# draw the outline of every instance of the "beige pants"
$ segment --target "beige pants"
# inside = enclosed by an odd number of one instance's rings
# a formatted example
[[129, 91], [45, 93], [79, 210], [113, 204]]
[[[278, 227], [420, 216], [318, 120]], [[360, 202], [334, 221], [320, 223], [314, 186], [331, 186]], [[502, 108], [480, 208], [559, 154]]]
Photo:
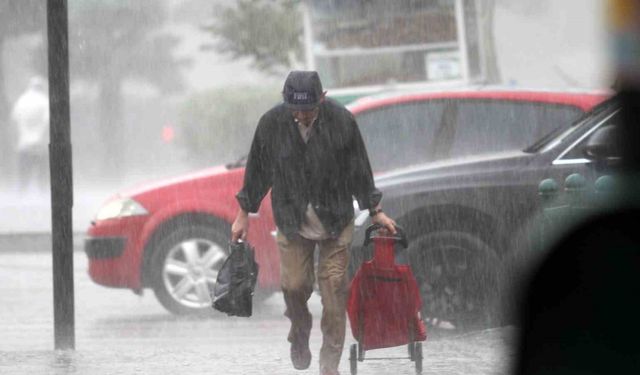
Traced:
[[323, 338], [319, 361], [321, 370], [337, 371], [344, 345], [346, 322], [347, 277], [348, 255], [348, 250], [352, 240], [354, 227], [352, 222], [346, 227], [338, 238], [319, 241], [312, 241], [297, 235], [293, 238], [288, 238], [278, 232], [277, 240], [280, 251], [281, 281], [286, 307], [285, 315], [291, 320], [291, 327], [288, 339], [294, 345], [308, 339], [311, 329], [312, 318], [307, 306], [307, 302], [313, 292], [314, 276], [314, 249], [318, 244], [319, 254], [317, 275], [323, 309], [321, 323]]

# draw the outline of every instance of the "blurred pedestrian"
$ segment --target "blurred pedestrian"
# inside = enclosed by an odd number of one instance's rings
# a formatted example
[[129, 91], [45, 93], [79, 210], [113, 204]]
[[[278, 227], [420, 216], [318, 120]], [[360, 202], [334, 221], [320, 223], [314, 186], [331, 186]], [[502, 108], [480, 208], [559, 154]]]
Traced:
[[334, 101], [326, 98], [317, 71], [292, 71], [286, 79], [282, 93], [284, 102], [267, 111], [260, 119], [253, 140], [246, 167], [243, 188], [237, 195], [240, 208], [232, 227], [232, 241], [246, 238], [249, 226], [248, 213], [256, 213], [264, 197], [271, 188], [273, 212], [277, 228], [277, 241], [280, 252], [281, 284], [286, 306], [285, 314], [291, 321], [289, 336], [291, 359], [294, 367], [301, 370], [309, 367], [311, 360], [309, 343], [312, 321], [307, 302], [313, 292], [315, 246], [319, 248], [317, 277], [323, 308], [321, 326], [323, 341], [319, 358], [321, 375], [337, 374], [345, 337], [346, 313], [348, 249], [351, 243], [354, 227], [353, 196], [357, 200], [361, 210], [368, 210], [373, 220], [395, 234], [395, 222], [384, 214], [379, 206], [382, 194], [375, 187], [367, 153], [355, 119], [347, 109]]
[[49, 101], [45, 81], [42, 77], [36, 76], [31, 79], [25, 92], [18, 98], [13, 107], [12, 114], [12, 119], [17, 129], [17, 141], [16, 150], [18, 154], [17, 161], [17, 167], [19, 175], [18, 186], [19, 191], [23, 192], [28, 189], [33, 181], [37, 189], [44, 189], [46, 185], [48, 170], [49, 117]]

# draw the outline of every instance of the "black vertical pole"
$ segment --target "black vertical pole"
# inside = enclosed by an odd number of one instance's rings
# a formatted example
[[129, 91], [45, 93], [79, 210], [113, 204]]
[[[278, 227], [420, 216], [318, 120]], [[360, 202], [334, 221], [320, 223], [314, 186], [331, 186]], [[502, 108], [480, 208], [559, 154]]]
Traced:
[[68, 38], [67, 0], [47, 0], [48, 57], [50, 110], [50, 143], [49, 147], [51, 187], [52, 223], [53, 291], [54, 313], [54, 329], [55, 349], [75, 349], [75, 334], [73, 260], [72, 216], [73, 194], [70, 129]]

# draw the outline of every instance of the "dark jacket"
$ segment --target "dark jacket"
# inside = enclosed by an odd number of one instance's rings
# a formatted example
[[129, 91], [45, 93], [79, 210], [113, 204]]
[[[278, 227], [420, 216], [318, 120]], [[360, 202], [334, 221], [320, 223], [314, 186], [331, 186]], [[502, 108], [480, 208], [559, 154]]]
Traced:
[[353, 197], [357, 199], [361, 210], [377, 207], [382, 195], [375, 187], [366, 150], [354, 117], [347, 109], [328, 98], [321, 104], [318, 118], [312, 129], [311, 137], [305, 145], [291, 112], [282, 104], [276, 106], [262, 116], [257, 127], [246, 166], [243, 189], [236, 195], [240, 205], [246, 212], [257, 212], [263, 198], [271, 187], [273, 212], [277, 227], [287, 236], [298, 232], [304, 220], [308, 202], [312, 204], [319, 218], [331, 237], [337, 237], [354, 216]]

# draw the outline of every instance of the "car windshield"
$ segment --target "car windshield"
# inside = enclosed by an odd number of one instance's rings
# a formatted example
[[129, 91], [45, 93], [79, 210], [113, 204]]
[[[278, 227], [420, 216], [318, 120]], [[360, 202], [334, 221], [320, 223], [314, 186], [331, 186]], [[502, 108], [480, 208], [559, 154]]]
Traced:
[[553, 148], [557, 144], [557, 140], [563, 139], [567, 136], [572, 133], [579, 128], [581, 124], [583, 124], [588, 116], [584, 115], [577, 120], [568, 126], [570, 127], [560, 126], [550, 132], [543, 137], [534, 144], [528, 147], [522, 151], [529, 153], [535, 153], [543, 149], [547, 150]]
[[587, 124], [591, 123], [594, 118], [599, 118], [600, 115], [617, 105], [613, 99], [605, 102], [597, 106], [589, 112], [580, 117], [568, 127], [561, 126], [548, 133], [533, 145], [523, 151], [529, 153], [545, 152], [554, 148], [560, 144], [572, 134]]

